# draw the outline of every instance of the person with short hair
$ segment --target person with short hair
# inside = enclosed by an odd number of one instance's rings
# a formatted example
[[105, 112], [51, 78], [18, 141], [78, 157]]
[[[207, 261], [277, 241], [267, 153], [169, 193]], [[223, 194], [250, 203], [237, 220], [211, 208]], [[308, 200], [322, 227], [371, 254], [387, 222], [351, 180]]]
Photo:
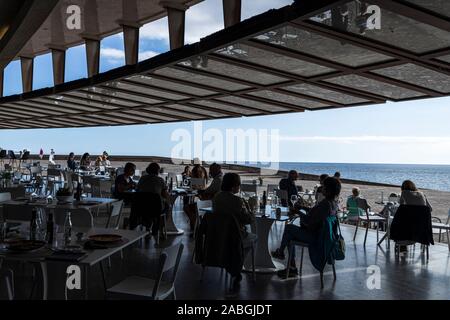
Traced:
[[341, 177], [341, 173], [338, 171], [337, 170], [334, 174], [334, 177], [338, 179], [342, 178]]
[[70, 170], [75, 171], [77, 169], [77, 165], [74, 158], [75, 158], [75, 156], [73, 152], [70, 152], [67, 161], [67, 168]]
[[221, 190], [222, 180], [222, 172], [221, 167], [218, 163], [214, 163], [210, 165], [209, 170], [209, 175], [212, 179], [211, 183], [206, 189], [198, 191], [198, 197], [202, 200], [208, 200], [213, 199], [214, 196]]
[[[212, 202], [213, 212], [212, 214], [216, 214], [233, 215], [238, 223], [242, 238], [245, 254], [247, 254], [253, 243], [257, 237], [255, 234], [248, 232], [246, 226], [250, 224], [255, 220], [246, 201], [237, 195], [240, 191], [241, 181], [239, 175], [235, 173], [226, 173], [223, 177], [221, 187], [221, 191], [215, 195]], [[242, 278], [240, 274], [234, 278], [233, 287], [236, 290]]]
[[[329, 216], [337, 216], [338, 210], [338, 205], [337, 200], [341, 190], [341, 184], [339, 180], [333, 177], [328, 177], [322, 181], [322, 192], [324, 196], [324, 199], [311, 209], [308, 214], [300, 214], [301, 227], [291, 224], [286, 224], [280, 247], [272, 252], [272, 256], [279, 259], [285, 259], [284, 252], [291, 240], [298, 241], [304, 243], [311, 243], [317, 239], [320, 235], [320, 231], [324, 223]], [[295, 252], [293, 252], [291, 261], [288, 262], [290, 276], [295, 276], [299, 274], [295, 264]], [[287, 269], [278, 272], [278, 277], [285, 278], [287, 274]]]
[[287, 191], [287, 193], [288, 199], [281, 199], [281, 206], [286, 207], [290, 205], [290, 200], [292, 195], [298, 195], [298, 189], [295, 183], [295, 182], [298, 178], [298, 172], [295, 170], [290, 170], [287, 177], [280, 180], [279, 185], [279, 189]]
[[127, 197], [123, 194], [127, 191], [133, 190], [136, 186], [136, 184], [133, 180], [136, 168], [136, 165], [130, 162], [129, 162], [125, 164], [125, 165], [123, 174], [118, 175], [115, 180], [114, 194], [115, 198], [122, 200], [122, 199], [126, 200], [130, 197]]
[[352, 203], [356, 203], [357, 207], [360, 208], [366, 212], [368, 209], [369, 211], [371, 207], [368, 203], [366, 199], [360, 196], [361, 193], [360, 188], [356, 187], [353, 187], [352, 190], [352, 195], [348, 197], [346, 207], [347, 205], [347, 208], [352, 206]]

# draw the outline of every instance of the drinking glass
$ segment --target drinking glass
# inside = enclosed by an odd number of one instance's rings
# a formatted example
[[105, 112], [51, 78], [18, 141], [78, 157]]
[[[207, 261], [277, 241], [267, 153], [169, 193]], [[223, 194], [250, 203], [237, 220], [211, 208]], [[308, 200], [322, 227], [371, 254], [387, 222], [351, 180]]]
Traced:
[[294, 207], [296, 202], [298, 201], [298, 196], [296, 195], [291, 195], [291, 198], [290, 198], [292, 205], [292, 207]]

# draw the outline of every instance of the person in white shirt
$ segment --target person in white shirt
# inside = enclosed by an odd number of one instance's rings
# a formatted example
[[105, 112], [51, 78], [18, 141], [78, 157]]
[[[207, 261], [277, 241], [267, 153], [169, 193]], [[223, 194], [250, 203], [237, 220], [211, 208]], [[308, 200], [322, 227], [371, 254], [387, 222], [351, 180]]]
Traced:
[[49, 163], [54, 165], [56, 164], [54, 160], [55, 154], [54, 149], [51, 149], [51, 151], [49, 157]]

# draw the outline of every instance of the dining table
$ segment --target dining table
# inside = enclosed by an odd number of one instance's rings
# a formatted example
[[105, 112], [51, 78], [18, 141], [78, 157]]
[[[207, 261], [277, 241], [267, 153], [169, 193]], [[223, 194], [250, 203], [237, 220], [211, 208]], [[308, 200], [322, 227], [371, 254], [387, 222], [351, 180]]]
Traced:
[[[77, 230], [82, 236], [82, 238], [72, 237], [71, 250], [75, 247], [79, 247], [83, 255], [81, 259], [71, 260], [66, 257], [62, 260], [58, 255], [55, 259], [55, 252], [64, 248], [56, 235], [54, 243], [45, 245], [35, 250], [27, 252], [21, 252], [13, 251], [4, 243], [0, 243], [0, 261], [19, 261], [32, 264], [40, 267], [40, 276], [42, 284], [42, 300], [48, 300], [48, 285], [54, 275], [48, 273], [47, 268], [50, 263], [58, 264], [63, 267], [67, 265], [75, 265], [80, 267], [82, 284], [80, 289], [84, 294], [84, 299], [88, 299], [89, 279], [89, 271], [95, 265], [100, 264], [102, 281], [106, 292], [107, 287], [107, 283], [102, 263], [106, 259], [144, 238], [149, 233], [145, 231], [128, 230], [118, 229], [94, 228], [84, 229], [81, 228]], [[94, 246], [88, 249], [84, 246], [91, 236], [98, 235], [112, 235], [120, 236], [120, 240], [108, 245]], [[60, 271], [66, 274], [66, 269]]]
[[[288, 215], [289, 211], [289, 207], [272, 207], [271, 205], [267, 205], [262, 209], [258, 209], [255, 213], [255, 222], [250, 227], [252, 233], [256, 234], [258, 239], [255, 250], [255, 273], [274, 273], [285, 268], [283, 264], [273, 259], [270, 253], [269, 246], [269, 238], [272, 227], [275, 222], [279, 222], [286, 223], [289, 219]], [[244, 270], [252, 272], [252, 260], [249, 254], [244, 261]], [[213, 211], [212, 207], [198, 209], [206, 214], [214, 212]], [[277, 208], [281, 211], [281, 215], [277, 215], [276, 212]]]
[[116, 199], [92, 197], [84, 198], [79, 201], [64, 201], [52, 200], [50, 203], [47, 198], [34, 198], [20, 197], [13, 200], [11, 200], [1, 203], [4, 205], [25, 205], [39, 208], [50, 209], [65, 209], [69, 210], [80, 209], [85, 209], [92, 210], [107, 206], [119, 200]]

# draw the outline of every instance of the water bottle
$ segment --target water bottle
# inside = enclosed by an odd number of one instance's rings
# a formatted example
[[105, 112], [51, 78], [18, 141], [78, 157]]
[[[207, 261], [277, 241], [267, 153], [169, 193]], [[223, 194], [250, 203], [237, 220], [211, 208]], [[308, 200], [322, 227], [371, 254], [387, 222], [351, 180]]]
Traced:
[[71, 213], [69, 212], [71, 211], [67, 212], [65, 219], [64, 228], [64, 245], [66, 246], [70, 245], [71, 242], [72, 228]]
[[267, 200], [266, 191], [263, 191], [263, 193], [262, 200], [260, 204], [260, 208], [261, 210], [265, 210], [266, 204], [267, 204]]

